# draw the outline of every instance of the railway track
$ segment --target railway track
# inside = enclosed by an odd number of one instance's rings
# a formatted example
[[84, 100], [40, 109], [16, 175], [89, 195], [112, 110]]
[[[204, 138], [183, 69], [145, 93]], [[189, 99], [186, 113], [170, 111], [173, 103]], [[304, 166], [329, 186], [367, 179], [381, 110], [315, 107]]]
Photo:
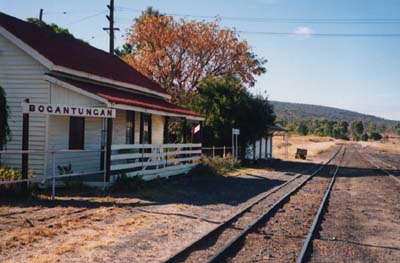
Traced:
[[[365, 160], [374, 167], [382, 171], [397, 182], [398, 183], [400, 183], [400, 179], [399, 177], [394, 175], [386, 169], [389, 169], [382, 166], [382, 164], [390, 169], [393, 169], [398, 170], [397, 167], [393, 166], [392, 164], [388, 164], [388, 163], [384, 161], [371, 156], [367, 153], [362, 153], [359, 151], [358, 150], [358, 154]], [[381, 164], [380, 166], [378, 163], [379, 161]]]
[[[308, 191], [313, 191], [311, 185], [317, 181], [330, 181], [326, 178], [317, 180], [315, 176], [325, 169], [329, 168], [328, 165], [342, 152], [340, 156], [340, 161], [343, 157], [345, 149], [341, 146], [327, 162], [321, 165], [313, 172], [308, 176], [304, 174], [297, 174], [294, 178], [263, 196], [235, 215], [231, 218], [165, 261], [166, 263], [177, 262], [220, 262], [231, 261], [231, 257], [238, 248], [245, 240], [249, 234], [253, 232], [269, 219], [273, 218], [285, 204], [290, 203], [293, 196], [303, 189], [309, 187]], [[325, 188], [329, 183], [328, 192], [332, 188], [334, 176], [330, 183], [324, 182], [319, 185]], [[335, 176], [340, 165], [337, 165], [334, 173]], [[239, 259], [234, 262], [242, 262], [244, 259]], [[328, 196], [324, 196], [324, 203]], [[322, 208], [317, 212], [321, 214]]]

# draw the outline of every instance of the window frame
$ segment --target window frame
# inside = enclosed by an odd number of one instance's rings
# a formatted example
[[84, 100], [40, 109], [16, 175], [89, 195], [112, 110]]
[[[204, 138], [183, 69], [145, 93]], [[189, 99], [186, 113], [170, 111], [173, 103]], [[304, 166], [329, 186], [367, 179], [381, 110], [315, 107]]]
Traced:
[[[70, 116], [69, 121], [69, 150], [84, 150], [85, 146], [85, 118], [83, 117]], [[80, 131], [76, 131], [76, 129], [81, 129]]]
[[[134, 144], [135, 142], [135, 112], [133, 111], [126, 111], [126, 132], [125, 143], [128, 144]], [[130, 126], [129, 128], [129, 124], [130, 122]]]

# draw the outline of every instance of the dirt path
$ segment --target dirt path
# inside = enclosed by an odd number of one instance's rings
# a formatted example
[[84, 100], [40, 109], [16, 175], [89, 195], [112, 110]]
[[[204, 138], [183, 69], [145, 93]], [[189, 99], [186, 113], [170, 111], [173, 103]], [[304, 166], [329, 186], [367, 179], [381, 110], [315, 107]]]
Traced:
[[362, 149], [358, 147], [348, 149], [349, 156], [342, 165], [347, 166], [340, 170], [330, 198], [328, 208], [321, 226], [320, 237], [314, 240], [311, 262], [399, 262], [400, 256], [400, 185], [392, 179], [381, 172], [372, 169], [371, 165], [360, 157], [357, 151]]
[[254, 168], [246, 170], [245, 174], [234, 176], [185, 176], [146, 183], [141, 190], [133, 193], [119, 193], [104, 197], [87, 192], [73, 193], [59, 191], [56, 201], [47, 200], [48, 196], [44, 196], [28, 201], [11, 201], [0, 200], [0, 262], [159, 262], [175, 253], [181, 248], [222, 222], [231, 215], [259, 196], [292, 178], [294, 173], [308, 169], [308, 164], [280, 162], [274, 169]]

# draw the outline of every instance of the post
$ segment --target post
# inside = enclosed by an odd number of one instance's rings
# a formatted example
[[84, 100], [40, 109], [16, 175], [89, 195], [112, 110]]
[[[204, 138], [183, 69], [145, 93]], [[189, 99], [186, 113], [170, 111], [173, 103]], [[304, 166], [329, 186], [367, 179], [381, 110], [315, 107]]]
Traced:
[[55, 158], [55, 154], [54, 150], [51, 151], [52, 167], [52, 191], [51, 200], [54, 200], [55, 198], [55, 183], [56, 169]]
[[[23, 119], [22, 140], [22, 151], [28, 151], [29, 149], [29, 113], [23, 113]], [[28, 179], [28, 157], [29, 159], [28, 153], [22, 153], [22, 160], [21, 169], [22, 177], [23, 181]], [[27, 181], [26, 184], [23, 183], [23, 188], [27, 189], [28, 183]], [[29, 103], [30, 101], [27, 97], [24, 101], [25, 103]]]
[[234, 148], [235, 150], [234, 139], [234, 134], [232, 129], [232, 158], [234, 161], [235, 157], [235, 153]]
[[226, 154], [226, 147], [224, 144], [223, 149], [223, 158], [225, 158]]
[[184, 119], [183, 126], [183, 143], [187, 143], [187, 121], [188, 120]]
[[202, 143], [203, 137], [203, 125], [204, 127], [203, 122], [202, 120], [200, 123], [200, 134], [199, 143], [203, 144]]
[[43, 24], [43, 9], [40, 9], [39, 16], [39, 25], [42, 26]]
[[110, 4], [108, 5], [107, 6], [110, 11], [108, 16], [107, 14], [106, 17], [109, 21], [109, 27], [107, 28], [103, 28], [103, 30], [109, 31], [109, 52], [110, 54], [114, 54], [114, 31], [120, 30], [118, 29], [120, 28], [115, 28], [114, 25], [114, 0], [110, 0]]
[[238, 160], [238, 135], [236, 135], [236, 148], [235, 146], [236, 154], [236, 160]]
[[163, 147], [165, 154], [165, 167], [167, 167], [168, 157], [168, 148], [166, 144], [168, 144], [168, 131], [169, 121], [169, 117], [167, 116], [166, 115], [164, 123], [164, 127], [163, 136], [164, 136], [163, 140], [164, 144], [164, 149]]
[[212, 157], [215, 158], [215, 147], [213, 144], [212, 149]]
[[108, 182], [110, 181], [111, 169], [110, 171], [111, 165], [111, 154], [112, 136], [113, 122], [112, 118], [108, 118], [107, 121], [107, 132], [106, 151], [106, 181]]

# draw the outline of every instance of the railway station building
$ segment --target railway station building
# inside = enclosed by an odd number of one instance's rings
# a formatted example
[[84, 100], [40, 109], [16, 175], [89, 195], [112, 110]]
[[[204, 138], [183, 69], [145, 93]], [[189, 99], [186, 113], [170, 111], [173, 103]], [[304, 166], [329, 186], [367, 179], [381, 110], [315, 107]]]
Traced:
[[[46, 28], [37, 26], [0, 12], [0, 86], [5, 90], [9, 111], [8, 121], [12, 136], [3, 149], [11, 153], [0, 155], [2, 163], [20, 169], [24, 164], [24, 158], [30, 174], [38, 178], [45, 178], [54, 174], [80, 174], [90, 181], [113, 180], [116, 174], [139, 175], [147, 179], [173, 175], [187, 172], [197, 163], [201, 155], [201, 140], [189, 141], [190, 136], [184, 135], [181, 143], [171, 145], [168, 140], [168, 124], [172, 122], [193, 122], [197, 125], [203, 121], [204, 117], [195, 112], [173, 104], [165, 89], [140, 73], [117, 57], [89, 45], [72, 37], [61, 34], [57, 34]], [[22, 150], [26, 151], [22, 154], [17, 152]]]

